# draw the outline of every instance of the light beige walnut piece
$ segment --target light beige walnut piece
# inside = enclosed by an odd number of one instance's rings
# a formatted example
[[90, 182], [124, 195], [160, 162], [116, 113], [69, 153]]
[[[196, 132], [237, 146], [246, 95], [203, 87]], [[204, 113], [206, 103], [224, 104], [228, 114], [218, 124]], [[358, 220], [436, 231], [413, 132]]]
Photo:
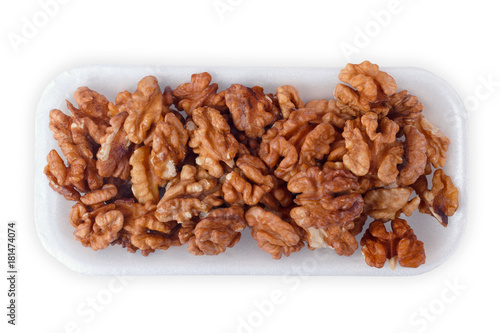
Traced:
[[131, 173], [132, 191], [134, 195], [141, 204], [150, 201], [156, 204], [159, 200], [159, 185], [161, 181], [154, 171], [154, 168], [151, 161], [151, 148], [148, 146], [142, 146], [134, 151], [129, 162], [132, 167]]
[[371, 190], [365, 193], [363, 197], [364, 203], [364, 214], [371, 216], [375, 219], [392, 220], [399, 216], [402, 212], [407, 216], [411, 216], [413, 211], [417, 209], [421, 199], [417, 196], [410, 200], [411, 195], [413, 191], [411, 187], [403, 187], [401, 188], [382, 188]]
[[418, 130], [421, 133], [425, 136], [427, 146], [426, 147], [426, 152], [428, 161], [436, 168], [441, 168], [445, 165], [446, 161], [446, 153], [448, 149], [450, 142], [448, 138], [441, 132], [441, 130], [427, 120], [424, 116], [421, 115], [415, 120], [414, 125]]
[[234, 158], [238, 151], [238, 142], [230, 132], [229, 126], [218, 110], [208, 107], [204, 107], [193, 110], [192, 117], [192, 122], [187, 122], [186, 127], [190, 133], [189, 147], [193, 148], [194, 153], [199, 155], [196, 159], [196, 164], [207, 170], [211, 176], [219, 178], [223, 175], [224, 169], [221, 163], [223, 163], [230, 167], [234, 167]]

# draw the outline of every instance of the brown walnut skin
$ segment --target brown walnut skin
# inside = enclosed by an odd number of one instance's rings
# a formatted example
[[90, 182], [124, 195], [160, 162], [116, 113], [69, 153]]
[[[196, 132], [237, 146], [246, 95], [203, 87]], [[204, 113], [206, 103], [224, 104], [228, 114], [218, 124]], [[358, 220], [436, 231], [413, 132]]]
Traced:
[[255, 206], [246, 211], [245, 218], [248, 224], [252, 229], [251, 233], [252, 237], [256, 240], [260, 248], [271, 255], [273, 259], [280, 259], [283, 255], [288, 257], [291, 253], [300, 251], [304, 244], [301, 240], [300, 233], [295, 229], [293, 225], [284, 221], [279, 217], [271, 212], [269, 212], [258, 206]]
[[280, 108], [283, 118], [288, 118], [292, 110], [300, 109], [304, 107], [304, 103], [301, 98], [296, 88], [292, 86], [288, 85], [284, 85], [277, 88], [276, 94], [279, 104]]
[[94, 209], [90, 207], [84, 206], [81, 202], [77, 202], [72, 208], [69, 216], [71, 224], [75, 227], [74, 234], [75, 239], [81, 242], [84, 247], [91, 247], [94, 251], [101, 250], [107, 247], [118, 238], [124, 222], [123, 215], [117, 210], [113, 204], [104, 205]]
[[146, 76], [138, 82], [136, 91], [132, 94], [127, 91], [122, 92], [117, 95], [115, 102], [116, 107], [121, 112], [127, 112], [128, 116], [123, 125], [126, 133], [129, 140], [137, 144], [141, 144], [146, 137], [148, 131], [152, 125], [161, 119], [163, 107], [163, 96], [158, 84], [157, 79], [153, 76]]
[[240, 131], [245, 132], [246, 136], [252, 138], [261, 137], [265, 132], [265, 127], [273, 123], [278, 117], [279, 112], [271, 98], [264, 94], [262, 88], [258, 87], [249, 88], [239, 84], [233, 84], [226, 91], [225, 99], [233, 120], [234, 126]]
[[189, 135], [182, 122], [178, 119], [174, 113], [170, 112], [165, 115], [164, 119], [157, 122], [144, 142], [147, 145], [151, 146], [152, 150], [151, 155], [151, 162], [156, 176], [161, 180], [161, 184], [165, 186], [165, 181], [172, 179], [176, 176], [177, 172], [176, 168], [184, 159], [187, 153], [187, 143], [189, 139]]
[[371, 223], [361, 240], [362, 252], [366, 263], [370, 266], [378, 268], [382, 268], [388, 259], [392, 269], [395, 269], [395, 259], [399, 262], [400, 266], [415, 268], [425, 263], [426, 258], [423, 243], [417, 239], [412, 230], [408, 225], [406, 221], [398, 218], [391, 221], [392, 232], [387, 232], [383, 222], [377, 220]]
[[199, 167], [191, 165], [184, 165], [179, 175], [166, 186], [168, 187], [160, 201], [156, 210], [155, 215], [158, 220], [162, 222], [176, 221], [179, 223], [184, 223], [190, 221], [193, 217], [198, 216], [202, 213], [207, 214], [215, 207], [223, 204], [221, 186], [216, 178], [211, 177], [207, 172]]
[[206, 72], [196, 74], [192, 74], [190, 82], [179, 85], [172, 93], [172, 94], [176, 101], [176, 105], [179, 110], [184, 110], [188, 116], [191, 116], [194, 109], [205, 106], [214, 108], [222, 112], [227, 110], [225, 99], [225, 95], [226, 91], [223, 91], [217, 94], [218, 86], [217, 82], [210, 84], [212, 78], [210, 74]]
[[403, 187], [399, 188], [379, 188], [372, 190], [366, 192], [363, 197], [364, 203], [364, 214], [377, 219], [392, 220], [404, 213], [407, 217], [411, 215], [413, 211], [417, 209], [420, 200], [417, 196], [410, 201], [410, 197], [412, 193], [412, 188], [408, 187]]
[[379, 70], [378, 66], [367, 61], [360, 64], [347, 64], [345, 68], [340, 71], [339, 78], [341, 81], [351, 85], [353, 88], [347, 86], [342, 84], [338, 84], [335, 89], [334, 94], [339, 103], [351, 110], [358, 111], [360, 116], [365, 112], [371, 111], [384, 116], [388, 113], [389, 108], [380, 104], [388, 101], [390, 96], [397, 92], [397, 85], [393, 78], [385, 72]]
[[193, 231], [194, 237], [191, 237], [188, 243], [188, 251], [193, 254], [198, 255], [216, 255], [225, 252], [226, 248], [231, 248], [238, 242], [241, 236], [241, 232], [246, 226], [244, 215], [244, 209], [240, 206], [232, 206], [228, 208], [221, 208], [212, 210], [207, 216], [197, 223]]
[[378, 179], [385, 185], [395, 182], [399, 173], [397, 165], [402, 163], [404, 151], [402, 143], [396, 140], [396, 135], [399, 130], [399, 126], [396, 123], [385, 117], [378, 121], [378, 117], [374, 112], [369, 112], [361, 117], [354, 120], [347, 121], [342, 135], [345, 140], [346, 147], [348, 151], [343, 157], [343, 165], [357, 176], [362, 176], [369, 175]]
[[191, 130], [189, 127], [190, 135], [189, 147], [193, 148], [194, 153], [199, 155], [196, 159], [196, 164], [207, 170], [211, 176], [219, 178], [223, 175], [224, 170], [220, 163], [222, 162], [230, 167], [234, 167], [234, 158], [238, 152], [239, 142], [231, 135], [229, 126], [218, 110], [208, 107], [193, 109], [192, 118], [192, 123], [187, 122], [186, 127], [190, 126], [194, 126]]
[[74, 92], [73, 96], [78, 105], [79, 108], [76, 108], [67, 100], [67, 107], [71, 114], [74, 122], [80, 127], [93, 139], [94, 143], [98, 144], [106, 132], [106, 129], [109, 125], [109, 107], [108, 109], [109, 102], [106, 97], [86, 87], [80, 87]]
[[110, 118], [110, 125], [106, 131], [106, 135], [101, 138], [101, 146], [97, 153], [97, 161], [96, 165], [99, 173], [102, 177], [114, 177], [124, 179], [128, 179], [131, 167], [130, 168], [129, 159], [133, 152], [134, 147], [129, 139], [127, 134], [123, 126], [128, 116], [128, 112], [122, 112]]
[[259, 203], [263, 196], [270, 192], [274, 187], [275, 184], [274, 177], [270, 175], [266, 175], [266, 165], [258, 157], [247, 154], [238, 158], [236, 163], [237, 169], [226, 175], [222, 189], [224, 193], [224, 200], [230, 204], [246, 204], [251, 206]]
[[448, 217], [452, 216], [455, 213], [459, 206], [459, 190], [453, 183], [450, 177], [446, 175], [442, 169], [439, 169], [434, 172], [432, 179], [432, 188], [427, 190], [427, 182], [425, 176], [420, 177], [415, 185], [415, 189], [421, 200], [419, 206], [419, 210], [421, 213], [428, 214], [434, 217], [439, 223], [445, 227], [448, 225]]
[[426, 147], [426, 152], [428, 160], [435, 168], [441, 168], [445, 165], [446, 161], [446, 153], [448, 149], [450, 142], [448, 138], [434, 125], [427, 120], [424, 116], [420, 115], [420, 117], [416, 118], [414, 122], [414, 125], [418, 130], [421, 133], [425, 136], [427, 146]]

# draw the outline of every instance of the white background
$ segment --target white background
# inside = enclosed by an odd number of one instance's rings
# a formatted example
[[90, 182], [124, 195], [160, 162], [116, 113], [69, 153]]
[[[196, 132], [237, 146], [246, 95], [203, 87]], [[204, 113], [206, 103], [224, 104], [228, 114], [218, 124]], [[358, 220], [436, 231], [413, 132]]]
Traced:
[[[400, 332], [486, 331], [489, 327], [497, 327], [499, 290], [497, 275], [499, 224], [497, 190], [500, 186], [497, 171], [500, 78], [498, 36], [500, 21], [493, 1], [479, 0], [467, 2], [419, 0], [381, 1], [270, 1], [258, 0], [152, 1], [121, 1], [73, 0], [48, 9], [52, 15], [43, 14], [43, 6], [35, 0], [2, 1], [0, 12], [2, 58], [0, 68], [2, 162], [1, 167], [0, 254], [0, 323], [4, 332], [70, 332], [149, 331], [216, 332], [279, 332], [283, 331]], [[34, 169], [34, 115], [38, 100], [44, 88], [53, 77], [70, 67], [93, 64], [170, 65], [314, 66], [344, 66], [346, 62], [360, 62], [366, 59], [383, 66], [413, 66], [427, 69], [448, 81], [466, 103], [469, 115], [470, 172], [469, 179], [469, 217], [462, 242], [452, 257], [440, 267], [423, 275], [403, 278], [347, 277], [306, 277], [286, 280], [281, 277], [215, 276], [159, 276], [126, 278], [85, 276], [69, 270], [45, 251], [37, 236], [34, 222], [33, 189]], [[18, 326], [7, 325], [6, 242], [6, 223], [13, 220], [18, 224]], [[341, 44], [356, 47], [350, 57], [341, 51]], [[40, 25], [37, 31], [26, 29], [30, 22]], [[370, 36], [362, 41], [359, 31], [366, 29]], [[394, 12], [388, 16], [379, 14], [390, 9]], [[16, 34], [19, 44], [11, 42]]]

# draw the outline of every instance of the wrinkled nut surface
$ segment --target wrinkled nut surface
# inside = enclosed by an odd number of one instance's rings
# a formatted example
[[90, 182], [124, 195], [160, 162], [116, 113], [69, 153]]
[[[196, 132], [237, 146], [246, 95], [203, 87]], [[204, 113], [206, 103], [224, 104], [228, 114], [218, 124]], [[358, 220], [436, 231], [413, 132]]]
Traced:
[[240, 206], [232, 206], [228, 208], [221, 208], [213, 210], [197, 224], [193, 231], [194, 235], [188, 242], [188, 251], [193, 254], [198, 255], [216, 255], [225, 251], [227, 247], [231, 248], [238, 242], [241, 236], [241, 231], [245, 228], [246, 224], [244, 218], [244, 209]]
[[[259, 247], [276, 259], [300, 250], [306, 241], [310, 249], [326, 247], [343, 256], [351, 256], [359, 247], [355, 236], [361, 233], [368, 218], [374, 219], [361, 239], [362, 253], [368, 265], [381, 268], [388, 259], [392, 268], [398, 260], [402, 267], [417, 267], [426, 261], [423, 245], [400, 215], [410, 216], [415, 210], [434, 216], [444, 227], [458, 208], [459, 191], [442, 169], [450, 142], [442, 132], [422, 115], [423, 104], [406, 90], [399, 91], [393, 78], [366, 60], [360, 64], [348, 64], [338, 75], [343, 83], [336, 85], [333, 98], [303, 101], [297, 89], [289, 84], [278, 87], [275, 94], [266, 94], [262, 88], [235, 84], [220, 92], [209, 73], [192, 74], [190, 82], [180, 84], [175, 90], [166, 85], [162, 93], [155, 77], [148, 76], [139, 81], [136, 92], [121, 91], [112, 104], [104, 96], [86, 87], [78, 88], [74, 94], [77, 107], [67, 101], [68, 116], [56, 108], [49, 113], [49, 126], [60, 149], [49, 151], [44, 171], [52, 188], [69, 200], [76, 201], [69, 214], [69, 222], [74, 228], [74, 237], [87, 247], [97, 250], [118, 244], [134, 253], [139, 250], [145, 256], [156, 251], [186, 244], [188, 252], [197, 255], [216, 255], [237, 244], [247, 223]], [[388, 233], [383, 223], [391, 221], [392, 231]], [[428, 189], [427, 178], [433, 172], [432, 187]]]
[[[328, 246], [341, 249], [341, 252], [337, 251], [338, 255], [351, 255], [357, 247], [357, 243], [353, 239], [354, 235], [345, 233], [354, 228], [356, 219], [359, 218], [363, 210], [363, 200], [360, 194], [352, 194], [342, 195], [334, 198], [324, 199], [317, 201], [302, 201], [302, 205], [294, 208], [290, 211], [290, 215], [298, 225], [307, 231], [308, 235], [307, 241], [311, 248], [322, 247]], [[343, 245], [335, 244], [338, 240], [350, 244], [345, 249]]]
[[[335, 98], [341, 103], [359, 111], [366, 112], [371, 110], [374, 112], [375, 108], [371, 108], [371, 104], [388, 100], [388, 96], [393, 95], [397, 90], [397, 85], [393, 78], [385, 72], [379, 70], [378, 65], [370, 63], [368, 60], [360, 64], [349, 64], [340, 72], [339, 77], [341, 81], [351, 85], [353, 88], [340, 84], [336, 86], [334, 93]], [[389, 109], [383, 108], [385, 114]]]
[[80, 198], [81, 202], [88, 206], [103, 203], [113, 198], [117, 195], [117, 189], [114, 185], [110, 184], [106, 184], [100, 189], [89, 192]]
[[44, 172], [48, 178], [50, 187], [59, 194], [63, 195], [66, 200], [75, 201], [79, 200], [81, 194], [75, 188], [68, 180], [68, 169], [62, 159], [59, 155], [56, 150], [51, 150], [47, 156], [47, 165], [44, 169]]
[[397, 259], [401, 267], [410, 267], [415, 268], [425, 263], [426, 259], [423, 242], [419, 241], [405, 220], [397, 218], [391, 221], [392, 232], [387, 232], [384, 223], [377, 220], [371, 223], [361, 240], [362, 251], [365, 261], [368, 265], [373, 267], [382, 268], [388, 259], [391, 268], [395, 269]]
[[446, 161], [446, 152], [450, 143], [449, 139], [441, 132], [441, 130], [427, 120], [424, 116], [421, 115], [415, 120], [414, 125], [418, 130], [421, 133], [425, 136], [427, 146], [426, 147], [426, 152], [428, 160], [436, 168], [441, 168], [445, 165]]
[[75, 124], [81, 128], [92, 138], [95, 143], [99, 143], [102, 137], [106, 134], [106, 129], [109, 125], [109, 107], [108, 109], [109, 102], [106, 97], [86, 87], [80, 87], [74, 92], [73, 96], [78, 105], [79, 108], [76, 108], [67, 100], [67, 107], [73, 117]]
[[236, 169], [225, 176], [224, 183], [222, 187], [222, 190], [224, 194], [224, 200], [230, 204], [246, 204], [251, 206], [259, 203], [263, 196], [268, 193], [274, 188], [275, 181], [272, 175], [266, 175], [266, 165], [258, 157], [247, 154], [238, 158], [236, 163], [237, 169]]
[[182, 123], [171, 111], [165, 115], [164, 119], [157, 122], [153, 129], [144, 142], [147, 145], [152, 146], [151, 157], [151, 163], [156, 176], [161, 180], [163, 185], [166, 180], [173, 179], [177, 173], [177, 165], [183, 161], [187, 152], [187, 143], [189, 139], [189, 135]]
[[226, 91], [223, 91], [217, 94], [218, 86], [217, 82], [210, 84], [212, 79], [211, 75], [206, 72], [196, 74], [192, 74], [190, 82], [179, 85], [171, 94], [177, 99], [176, 103], [179, 108], [185, 111], [188, 116], [191, 116], [193, 110], [200, 107], [206, 106], [214, 108], [220, 111], [228, 110], [225, 104], [225, 95]]
[[425, 169], [427, 164], [427, 156], [426, 152], [427, 148], [427, 141], [422, 133], [415, 127], [411, 125], [406, 125], [403, 130], [406, 138], [405, 145], [405, 153], [403, 161], [403, 167], [400, 172], [398, 181], [401, 186], [407, 186], [415, 183], [418, 178], [425, 173]]
[[313, 110], [305, 109], [302, 109], [291, 112], [289, 118], [282, 122], [276, 122], [274, 126], [263, 136], [261, 145], [258, 153], [261, 159], [271, 168], [275, 168], [274, 174], [279, 178], [288, 181], [296, 173], [307, 168], [316, 166], [330, 151], [330, 144], [334, 142], [336, 137], [336, 132], [333, 126], [327, 123], [323, 123], [317, 124], [318, 116]]
[[346, 120], [354, 119], [355, 116], [349, 114], [343, 111], [338, 105], [337, 100], [329, 100], [323, 99], [321, 100], [313, 100], [309, 101], [304, 105], [306, 109], [312, 110], [321, 118], [322, 122], [330, 124], [335, 127], [342, 130], [345, 125]]
[[154, 123], [161, 119], [163, 104], [163, 96], [156, 78], [152, 76], [147, 76], [139, 81], [136, 92], [132, 94], [127, 91], [122, 92], [117, 95], [115, 102], [116, 108], [121, 112], [127, 111], [128, 115], [123, 126], [128, 136], [129, 140], [137, 144], [142, 143], [146, 136], [147, 132]]
[[301, 240], [299, 232], [294, 228], [292, 224], [285, 222], [272, 212], [269, 212], [258, 206], [255, 206], [246, 211], [245, 218], [248, 224], [252, 229], [251, 233], [252, 237], [256, 240], [260, 248], [271, 255], [273, 259], [280, 259], [283, 255], [287, 257], [292, 253], [300, 251], [304, 244]]
[[128, 218], [124, 226], [124, 230], [130, 234], [130, 240], [132, 244], [143, 252], [143, 254], [148, 254], [157, 250], [167, 250], [170, 246], [175, 245], [171, 233], [176, 224], [174, 223], [167, 223], [159, 222], [154, 216], [153, 212], [150, 212], [135, 218]]
[[395, 122], [402, 128], [406, 125], [412, 125], [417, 118], [419, 118], [423, 109], [423, 105], [419, 102], [417, 97], [409, 94], [408, 90], [403, 90], [396, 93], [390, 97], [388, 102], [389, 110], [387, 117]]
[[246, 136], [252, 138], [261, 137], [265, 132], [265, 128], [277, 119], [279, 112], [273, 101], [268, 95], [264, 94], [262, 88], [258, 87], [249, 88], [239, 84], [234, 84], [226, 90], [225, 100], [233, 119], [234, 126], [240, 131], [244, 132]]
[[358, 176], [362, 176], [369, 175], [377, 178], [385, 185], [395, 182], [399, 173], [397, 165], [402, 163], [404, 151], [402, 143], [396, 140], [396, 135], [400, 127], [396, 123], [385, 117], [378, 121], [378, 117], [374, 112], [369, 112], [361, 117], [354, 120], [347, 121], [342, 135], [345, 140], [345, 144], [347, 152], [343, 157], [343, 165]]
[[294, 193], [300, 193], [296, 199], [299, 203], [304, 200], [320, 200], [334, 194], [354, 190], [358, 187], [357, 177], [345, 169], [335, 170], [328, 169], [322, 170], [318, 167], [311, 167], [294, 175], [288, 183], [288, 190]]
[[179, 223], [184, 223], [190, 221], [193, 217], [201, 215], [200, 213], [208, 214], [213, 207], [219, 206], [223, 204], [221, 186], [216, 178], [211, 177], [204, 169], [190, 165], [184, 165], [179, 175], [167, 185], [167, 189], [158, 204], [155, 214], [158, 220], [163, 222], [176, 221]]
[[110, 124], [101, 140], [101, 146], [96, 154], [97, 160], [96, 164], [99, 174], [103, 177], [114, 177], [123, 179], [127, 179], [130, 174], [130, 169], [129, 159], [133, 151], [133, 147], [123, 126], [128, 116], [128, 112], [122, 112], [110, 118]]
[[288, 118], [292, 110], [300, 109], [304, 107], [304, 103], [300, 97], [299, 93], [295, 87], [289, 85], [285, 85], [277, 88], [276, 94], [279, 104], [280, 108], [283, 118]]
[[234, 167], [234, 158], [238, 151], [238, 141], [231, 135], [229, 126], [218, 110], [208, 107], [204, 107], [193, 110], [192, 117], [192, 122], [196, 125], [190, 134], [191, 139], [189, 145], [198, 156], [195, 163], [208, 171], [211, 176], [219, 178], [223, 175], [224, 170], [220, 163], [222, 162], [230, 167]]
[[427, 187], [427, 183], [424, 178], [421, 180], [425, 181], [425, 190], [421, 191], [417, 191], [421, 200], [419, 210], [422, 213], [428, 214], [437, 219], [439, 223], [446, 227], [448, 224], [448, 217], [453, 215], [459, 207], [459, 192], [453, 183], [450, 177], [446, 175], [442, 169], [439, 169], [434, 172], [432, 179], [432, 188], [428, 190]]
[[[67, 182], [75, 185], [84, 180], [85, 174], [84, 174], [87, 164], [85, 159], [81, 154], [83, 150], [87, 150], [87, 147], [80, 147], [74, 142], [71, 129], [72, 125], [72, 119], [61, 111], [56, 109], [52, 109], [49, 114], [49, 128], [52, 130], [54, 139], [58, 141], [59, 146], [69, 165]], [[86, 154], [89, 152], [85, 151], [82, 153]]]
[[317, 166], [295, 174], [288, 183], [288, 189], [293, 193], [299, 193], [294, 201], [298, 206], [291, 209], [290, 214], [294, 221], [307, 232], [306, 240], [310, 248], [327, 247], [334, 248], [338, 255], [352, 255], [358, 246], [353, 234], [348, 231], [354, 228], [354, 221], [359, 218], [363, 210], [363, 199], [360, 194], [354, 193], [335, 196], [337, 194], [344, 193], [358, 188], [357, 178], [351, 173], [343, 169], [334, 170], [330, 169], [320, 170]]
[[364, 214], [371, 216], [375, 219], [392, 220], [399, 216], [402, 212], [407, 216], [411, 216], [412, 212], [417, 209], [421, 199], [418, 196], [410, 200], [410, 197], [413, 191], [412, 188], [406, 187], [400, 188], [391, 188], [387, 189], [383, 188], [368, 191], [363, 197], [364, 203]]
[[142, 146], [134, 151], [129, 162], [132, 167], [131, 173], [132, 191], [134, 195], [141, 204], [150, 201], [157, 204], [159, 200], [159, 185], [161, 181], [155, 172], [151, 159], [151, 148], [148, 146]]
[[124, 220], [122, 213], [114, 209], [114, 205], [106, 205], [94, 210], [86, 207], [81, 203], [79, 202], [72, 207], [70, 214], [70, 222], [75, 228], [74, 235], [75, 239], [81, 242], [83, 246], [90, 247], [95, 251], [103, 249], [107, 247], [118, 238], [118, 232], [122, 229]]

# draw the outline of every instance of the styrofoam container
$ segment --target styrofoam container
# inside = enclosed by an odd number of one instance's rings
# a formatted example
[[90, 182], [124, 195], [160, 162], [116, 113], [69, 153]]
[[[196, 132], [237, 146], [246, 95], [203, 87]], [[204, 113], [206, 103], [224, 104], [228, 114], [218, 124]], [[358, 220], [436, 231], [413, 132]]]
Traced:
[[[35, 187], [35, 222], [40, 239], [48, 252], [71, 269], [83, 273], [95, 275], [171, 275], [175, 274], [262, 275], [368, 275], [401, 276], [420, 274], [431, 270], [445, 262], [457, 248], [465, 227], [467, 212], [467, 122], [465, 109], [458, 95], [444, 80], [425, 70], [411, 67], [381, 68], [395, 78], [400, 91], [404, 89], [417, 96], [423, 105], [425, 117], [440, 128], [451, 141], [444, 170], [450, 176], [460, 192], [459, 202], [460, 206], [454, 216], [450, 217], [448, 227], [444, 228], [432, 217], [416, 212], [410, 217], [406, 218], [419, 240], [424, 241], [427, 259], [425, 264], [415, 269], [398, 267], [393, 271], [386, 265], [381, 269], [366, 266], [359, 248], [351, 257], [340, 257], [331, 249], [308, 250], [307, 246], [299, 252], [275, 261], [269, 254], [258, 248], [257, 243], [250, 235], [248, 228], [244, 230], [241, 240], [236, 246], [217, 256], [195, 256], [187, 252], [186, 246], [170, 248], [166, 251], [157, 251], [144, 258], [139, 251], [133, 254], [118, 246], [111, 246], [98, 252], [84, 247], [72, 237], [74, 228], [69, 224], [68, 215], [73, 202], [69, 202], [51, 189], [43, 172], [46, 162], [46, 156], [51, 149], [59, 150], [49, 128], [49, 111], [55, 107], [68, 114], [65, 103], [66, 99], [74, 103], [72, 94], [79, 86], [86, 86], [106, 96], [112, 102], [117, 93], [124, 90], [135, 91], [137, 82], [146, 75], [156, 76], [162, 89], [168, 85], [174, 88], [179, 84], [189, 82], [191, 74], [208, 71], [219, 85], [219, 91], [228, 87], [234, 82], [249, 86], [261, 85], [267, 92], [275, 92], [277, 87], [287, 84], [295, 86], [305, 102], [312, 99], [332, 98], [340, 68], [184, 67], [156, 66], [133, 67], [115, 66], [88, 66], [68, 70], [62, 73], [49, 83], [42, 95], [36, 112]], [[357, 236], [358, 242], [364, 232]]]

